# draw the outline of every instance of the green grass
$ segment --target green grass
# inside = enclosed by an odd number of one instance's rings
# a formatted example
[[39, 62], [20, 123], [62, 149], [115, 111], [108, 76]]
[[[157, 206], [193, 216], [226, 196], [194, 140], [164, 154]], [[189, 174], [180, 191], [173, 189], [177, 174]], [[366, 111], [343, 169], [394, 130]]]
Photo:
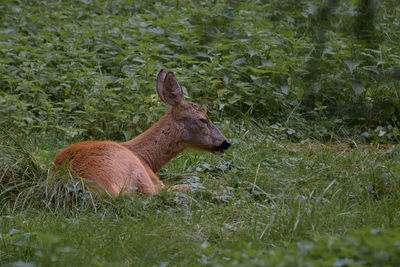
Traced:
[[[206, 264], [241, 265], [264, 265], [279, 262], [326, 262], [340, 260], [342, 254], [350, 255], [349, 259], [356, 261], [366, 257], [351, 256], [367, 244], [370, 229], [381, 229], [370, 238], [383, 241], [393, 235], [400, 241], [397, 229], [400, 225], [399, 206], [400, 150], [398, 146], [363, 145], [352, 143], [330, 143], [324, 144], [316, 142], [293, 143], [273, 137], [269, 130], [257, 127], [243, 129], [238, 125], [229, 129], [233, 146], [223, 157], [202, 153], [189, 151], [180, 155], [166, 166], [160, 175], [168, 185], [180, 182], [192, 183], [193, 189], [188, 192], [165, 192], [149, 197], [137, 196], [125, 196], [114, 199], [92, 195], [79, 182], [75, 182], [75, 189], [71, 189], [72, 181], [65, 178], [71, 190], [66, 192], [65, 183], [48, 180], [46, 171], [51, 165], [50, 160], [58, 148], [54, 148], [46, 152], [36, 152], [36, 156], [32, 156], [29, 150], [37, 147], [24, 146], [18, 147], [12, 142], [3, 141], [0, 177], [5, 181], [8, 177], [23, 181], [19, 187], [4, 193], [15, 181], [2, 184], [0, 234], [0, 260], [5, 263], [30, 262], [43, 266], [58, 264], [73, 266], [148, 266], [165, 264], [186, 266]], [[313, 246], [317, 251], [333, 242], [343, 244], [318, 257], [304, 251], [295, 244], [299, 241], [306, 247]], [[382, 250], [395, 255], [400, 247], [393, 248], [393, 242], [382, 246]], [[360, 244], [354, 243], [352, 238], [361, 239]], [[282, 252], [288, 249], [290, 257]]]
[[[204, 1], [178, 0], [152, 1], [104, 0], [64, 1], [42, 0], [1, 0], [0, 9], [0, 266], [273, 266], [399, 266], [400, 164], [400, 135], [399, 22], [400, 6], [397, 0], [382, 0], [371, 10], [355, 1], [286, 0], [246, 1], [216, 0]], [[88, 190], [90, 183], [74, 180], [67, 171], [53, 178], [50, 171], [55, 154], [70, 143], [92, 139], [125, 141], [140, 133], [158, 119], [165, 110], [158, 98], [155, 88], [155, 75], [162, 67], [174, 71], [188, 99], [202, 105], [219, 128], [232, 141], [232, 148], [223, 156], [188, 151], [181, 154], [166, 166], [159, 174], [167, 186], [182, 183], [191, 183], [192, 189], [186, 192], [166, 192], [148, 197], [135, 195], [112, 198], [97, 195]]]

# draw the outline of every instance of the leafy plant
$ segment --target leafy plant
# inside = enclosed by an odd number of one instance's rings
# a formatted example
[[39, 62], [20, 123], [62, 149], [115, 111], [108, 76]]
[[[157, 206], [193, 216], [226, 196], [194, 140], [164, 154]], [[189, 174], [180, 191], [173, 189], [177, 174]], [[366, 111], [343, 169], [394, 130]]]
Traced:
[[[310, 136], [321, 138], [321, 134], [312, 134], [313, 127], [307, 127], [309, 121], [319, 124], [322, 116], [327, 131], [342, 135], [334, 121], [340, 120], [340, 125], [347, 128], [362, 128], [356, 133], [369, 132], [369, 140], [398, 141], [399, 122], [398, 41], [397, 30], [399, 7], [394, 0], [383, 1], [369, 10], [375, 19], [362, 23], [363, 6], [347, 1], [240, 1], [206, 1], [199, 3], [192, 1], [167, 1], [150, 3], [138, 1], [80, 1], [72, 4], [68, 1], [2, 1], [0, 11], [2, 20], [0, 50], [0, 107], [2, 128], [22, 134], [44, 131], [59, 138], [110, 138], [124, 140], [141, 132], [158, 118], [163, 110], [154, 90], [155, 75], [160, 68], [167, 68], [176, 71], [186, 93], [206, 107], [211, 115], [238, 118], [267, 118], [269, 123], [284, 123], [296, 131], [306, 128]], [[380, 126], [386, 128], [383, 138], [370, 130]], [[373, 30], [370, 35], [359, 35], [364, 31]]]

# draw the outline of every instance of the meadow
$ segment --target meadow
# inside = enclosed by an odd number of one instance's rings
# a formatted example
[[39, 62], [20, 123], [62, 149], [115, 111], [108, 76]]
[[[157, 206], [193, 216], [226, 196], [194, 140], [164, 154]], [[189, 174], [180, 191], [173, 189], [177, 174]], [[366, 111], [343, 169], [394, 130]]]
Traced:
[[[400, 261], [400, 150], [399, 31], [400, 5], [395, 1], [371, 1], [371, 6], [362, 6], [362, 1], [93, 1], [7, 1], [0, 4], [0, 266], [345, 266], [398, 266]], [[86, 140], [106, 140], [125, 141], [142, 132], [159, 119], [166, 109], [158, 98], [155, 87], [156, 74], [162, 67], [174, 71], [189, 99], [202, 105], [216, 125], [233, 144], [222, 156], [186, 150], [166, 165], [158, 175], [168, 187], [180, 183], [190, 183], [191, 189], [185, 192], [163, 191], [155, 196], [125, 195], [114, 198], [89, 191], [90, 183], [73, 179], [69, 172], [51, 175], [52, 162], [57, 152], [71, 143]]]

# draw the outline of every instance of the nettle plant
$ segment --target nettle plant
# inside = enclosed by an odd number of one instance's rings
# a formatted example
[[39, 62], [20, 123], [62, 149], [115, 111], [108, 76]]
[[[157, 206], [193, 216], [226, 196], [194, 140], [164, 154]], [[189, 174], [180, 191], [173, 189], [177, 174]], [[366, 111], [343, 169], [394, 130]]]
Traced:
[[[305, 129], [318, 138], [304, 120], [319, 123], [320, 118], [327, 117], [327, 130], [334, 132], [344, 127], [361, 129], [357, 133], [378, 140], [395, 141], [399, 139], [399, 72], [398, 68], [399, 38], [397, 33], [398, 7], [394, 0], [382, 2], [372, 10], [364, 10], [357, 3], [341, 1], [330, 5], [314, 1], [299, 2], [274, 0], [264, 3], [257, 1], [214, 1], [198, 3], [194, 1], [166, 1], [159, 3], [90, 2], [56, 3], [37, 1], [34, 6], [22, 6], [6, 1], [3, 5], [1, 30], [7, 33], [7, 40], [0, 43], [0, 68], [2, 72], [0, 79], [0, 123], [14, 132], [26, 133], [44, 131], [68, 138], [108, 138], [126, 140], [132, 137], [121, 128], [134, 129], [133, 135], [142, 132], [163, 112], [163, 108], [153, 91], [155, 81], [151, 82], [151, 74], [162, 68], [174, 69], [182, 84], [183, 90], [205, 108], [212, 117], [221, 117], [268, 119], [268, 124], [279, 123], [293, 129]], [[362, 24], [367, 13], [372, 11], [371, 19]]]

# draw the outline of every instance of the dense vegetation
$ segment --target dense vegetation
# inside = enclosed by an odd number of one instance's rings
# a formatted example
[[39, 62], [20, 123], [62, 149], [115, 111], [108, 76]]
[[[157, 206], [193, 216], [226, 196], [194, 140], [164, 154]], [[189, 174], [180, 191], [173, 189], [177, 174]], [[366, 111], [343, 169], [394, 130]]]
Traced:
[[364, 7], [355, 1], [289, 1], [154, 1], [2, 1], [0, 11], [1, 23], [0, 76], [1, 96], [1, 123], [10, 127], [10, 131], [30, 133], [39, 129], [53, 135], [57, 128], [57, 136], [102, 137], [123, 139], [142, 131], [143, 127], [158, 118], [154, 86], [155, 74], [161, 67], [176, 71], [188, 94], [213, 112], [215, 116], [222, 115], [232, 117], [245, 116], [266, 119], [269, 124], [276, 123], [293, 135], [331, 138], [332, 134], [347, 135], [350, 128], [352, 134], [374, 139], [399, 141], [400, 84], [399, 8], [396, 0], [370, 1], [374, 7]]
[[[397, 0], [319, 0], [199, 1], [190, 0], [158, 1], [51, 1], [2, 0], [0, 4], [0, 265], [21, 266], [168, 266], [222, 265], [227, 266], [328, 266], [399, 265], [400, 223], [400, 148], [397, 144], [400, 139], [400, 5]], [[67, 172], [55, 178], [50, 175], [51, 162], [57, 152], [71, 142], [92, 139], [128, 140], [149, 127], [165, 110], [155, 91], [155, 76], [162, 67], [175, 72], [188, 98], [202, 105], [216, 124], [232, 142], [232, 148], [222, 157], [194, 152], [185, 152], [168, 164], [159, 175], [167, 185], [184, 182], [191, 184], [192, 190], [185, 192], [164, 192], [156, 196], [123, 196], [113, 199], [95, 194], [86, 189], [87, 183], [73, 180]]]

